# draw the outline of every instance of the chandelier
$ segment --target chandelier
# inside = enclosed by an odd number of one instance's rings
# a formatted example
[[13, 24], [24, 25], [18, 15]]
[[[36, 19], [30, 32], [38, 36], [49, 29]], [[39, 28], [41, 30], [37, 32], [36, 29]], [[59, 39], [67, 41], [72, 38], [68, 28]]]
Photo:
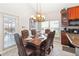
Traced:
[[31, 16], [32, 19], [36, 22], [41, 22], [45, 21], [45, 17], [42, 12], [41, 10], [41, 6], [39, 10], [38, 11], [38, 7], [37, 10], [36, 14]]

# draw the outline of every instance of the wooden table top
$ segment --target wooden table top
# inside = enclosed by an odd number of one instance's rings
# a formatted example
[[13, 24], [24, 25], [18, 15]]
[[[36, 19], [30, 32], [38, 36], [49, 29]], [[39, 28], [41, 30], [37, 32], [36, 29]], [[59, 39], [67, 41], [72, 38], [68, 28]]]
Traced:
[[37, 38], [31, 38], [33, 39], [29, 38], [24, 39], [24, 44], [26, 44], [26, 42], [31, 42], [36, 45], [39, 46], [40, 46], [40, 45], [43, 40], [40, 40], [42, 39], [35, 37]]
[[33, 43], [38, 46], [40, 45], [42, 41], [40, 41], [42, 40], [38, 38], [34, 38], [32, 41], [32, 43]]
[[74, 34], [68, 33], [66, 34], [68, 38], [71, 43], [72, 44], [76, 47], [79, 47], [79, 34]]

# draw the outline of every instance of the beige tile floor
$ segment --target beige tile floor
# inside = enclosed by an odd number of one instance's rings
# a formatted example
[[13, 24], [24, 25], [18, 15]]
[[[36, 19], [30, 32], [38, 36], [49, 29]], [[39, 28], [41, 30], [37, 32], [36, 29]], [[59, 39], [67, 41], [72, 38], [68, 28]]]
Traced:
[[[51, 52], [50, 55], [47, 56], [75, 56], [75, 53], [72, 53], [65, 51], [62, 50], [62, 45], [60, 44], [60, 40], [56, 39], [54, 41], [54, 47]], [[17, 49], [16, 45], [15, 47], [7, 52], [3, 53], [2, 56], [18, 56]]]

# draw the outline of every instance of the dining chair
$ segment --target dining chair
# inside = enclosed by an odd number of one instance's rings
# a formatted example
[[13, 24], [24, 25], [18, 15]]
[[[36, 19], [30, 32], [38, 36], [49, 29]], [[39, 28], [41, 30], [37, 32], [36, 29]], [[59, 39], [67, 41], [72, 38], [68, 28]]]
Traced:
[[35, 38], [37, 34], [36, 29], [32, 29], [31, 32], [32, 38]]
[[22, 39], [23, 39], [27, 38], [29, 35], [29, 31], [27, 30], [23, 30], [21, 31]]
[[50, 33], [50, 29], [45, 29], [45, 34], [46, 34]]
[[36, 35], [36, 30], [34, 29], [32, 29], [31, 32], [32, 35]]
[[26, 48], [31, 49], [27, 51], [32, 51], [32, 55], [31, 53], [32, 56], [37, 56], [38, 53], [36, 52], [37, 48], [37, 47], [34, 43], [30, 42], [27, 42], [27, 46], [26, 44], [25, 48], [28, 49]]
[[47, 43], [46, 45], [46, 40], [44, 40], [40, 45], [40, 54], [41, 56], [45, 56], [45, 51], [46, 47]]
[[43, 41], [40, 45], [40, 55], [43, 56], [47, 55], [51, 52], [50, 45], [50, 41], [48, 41], [47, 39]]
[[29, 31], [27, 30], [22, 30], [21, 33], [22, 41], [24, 45], [25, 43], [25, 39], [28, 38], [29, 34]]
[[27, 56], [26, 51], [22, 42], [21, 38], [18, 33], [16, 33], [14, 34], [15, 40], [17, 45], [18, 51], [19, 56]]
[[48, 34], [48, 35], [47, 39], [50, 40], [50, 47], [54, 48], [53, 47], [53, 43], [55, 35], [55, 31], [51, 32]]
[[[34, 48], [33, 47], [31, 48], [27, 47], [23, 45], [22, 38], [18, 35], [20, 34], [16, 33], [14, 34], [15, 40], [17, 45], [18, 51], [19, 56], [34, 56], [36, 54]], [[30, 46], [31, 46], [31, 45], [30, 44]]]

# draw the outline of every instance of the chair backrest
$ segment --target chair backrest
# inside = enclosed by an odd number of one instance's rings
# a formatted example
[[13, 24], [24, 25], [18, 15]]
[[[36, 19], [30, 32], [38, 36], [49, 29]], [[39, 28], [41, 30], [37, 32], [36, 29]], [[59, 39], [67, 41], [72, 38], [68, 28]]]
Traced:
[[43, 41], [40, 45], [40, 49], [45, 48], [45, 50], [48, 50], [50, 47], [50, 40], [48, 41], [47, 39]]
[[47, 39], [45, 40], [42, 42], [41, 41], [40, 48], [46, 47], [47, 43]]
[[47, 48], [49, 48], [52, 41], [53, 43], [54, 34], [55, 36], [55, 31], [51, 32], [49, 32], [46, 40], [44, 40], [41, 44], [41, 45], [45, 45], [46, 46], [47, 44]]
[[27, 38], [29, 35], [29, 31], [27, 30], [23, 30], [21, 31], [22, 39], [23, 39]]
[[50, 40], [50, 45], [53, 45], [53, 40], [55, 36], [55, 31], [51, 32], [48, 34], [48, 35], [47, 39]]
[[50, 31], [50, 29], [45, 29], [45, 33], [48, 34]]
[[14, 34], [15, 40], [17, 45], [18, 51], [19, 56], [26, 56], [26, 54], [27, 56], [26, 51], [21, 38], [18, 33], [16, 33]]
[[36, 30], [34, 29], [32, 29], [31, 32], [32, 35], [36, 35]]

